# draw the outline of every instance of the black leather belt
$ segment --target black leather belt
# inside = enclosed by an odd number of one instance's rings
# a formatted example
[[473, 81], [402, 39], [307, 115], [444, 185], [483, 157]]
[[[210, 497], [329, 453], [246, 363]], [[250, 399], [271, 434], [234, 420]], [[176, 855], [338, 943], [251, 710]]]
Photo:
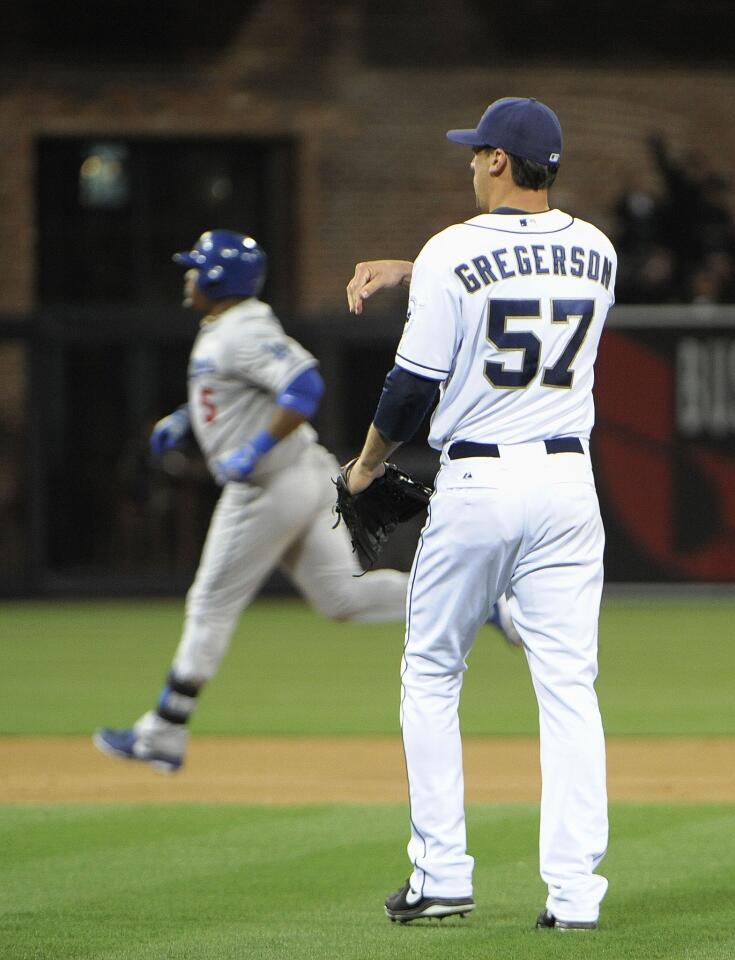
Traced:
[[[491, 443], [487, 444], [468, 441], [455, 441], [448, 450], [448, 458], [453, 460], [471, 457], [500, 457], [499, 445]], [[547, 454], [568, 453], [576, 453], [583, 454], [584, 450], [581, 440], [576, 437], [559, 437], [550, 439], [544, 441]]]

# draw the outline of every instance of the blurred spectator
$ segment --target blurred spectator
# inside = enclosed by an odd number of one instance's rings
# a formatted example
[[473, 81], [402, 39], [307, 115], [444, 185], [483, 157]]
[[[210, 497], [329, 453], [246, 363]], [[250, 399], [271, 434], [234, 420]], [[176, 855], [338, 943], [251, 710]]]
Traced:
[[663, 191], [659, 197], [639, 191], [625, 192], [614, 209], [617, 220], [615, 233], [619, 259], [617, 298], [619, 302], [640, 303], [702, 302], [711, 303], [735, 303], [735, 226], [727, 206], [728, 178], [718, 172], [692, 173], [685, 165], [674, 160], [661, 137], [653, 135], [649, 140], [649, 147], [662, 181]]
[[724, 251], [716, 251], [706, 255], [700, 268], [693, 273], [690, 281], [691, 303], [735, 303], [735, 259], [732, 254]]

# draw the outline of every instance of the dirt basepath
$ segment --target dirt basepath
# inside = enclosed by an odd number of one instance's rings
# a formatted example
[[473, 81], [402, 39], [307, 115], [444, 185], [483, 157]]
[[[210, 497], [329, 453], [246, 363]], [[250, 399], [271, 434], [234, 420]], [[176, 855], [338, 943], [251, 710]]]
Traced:
[[[97, 752], [88, 738], [70, 737], [0, 737], [0, 803], [119, 802], [234, 802], [251, 803], [406, 802], [405, 770], [400, 740], [395, 737], [277, 737], [196, 737], [192, 741], [186, 767], [174, 776], [160, 775], [143, 764], [109, 758]], [[641, 801], [735, 802], [735, 738], [612, 738], [607, 742], [610, 800]], [[468, 802], [537, 801], [539, 795], [538, 744], [534, 738], [467, 738], [465, 742], [466, 795]]]

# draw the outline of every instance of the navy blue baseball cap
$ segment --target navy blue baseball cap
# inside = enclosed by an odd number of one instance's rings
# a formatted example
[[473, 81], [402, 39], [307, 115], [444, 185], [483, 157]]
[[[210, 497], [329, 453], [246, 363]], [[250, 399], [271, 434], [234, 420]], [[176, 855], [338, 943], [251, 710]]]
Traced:
[[560, 161], [562, 149], [562, 135], [561, 126], [556, 115], [549, 107], [534, 99], [516, 98], [505, 98], [494, 101], [486, 110], [475, 129], [449, 130], [446, 137], [454, 142], [475, 147], [488, 146], [499, 147], [519, 157], [548, 165], [556, 165]]

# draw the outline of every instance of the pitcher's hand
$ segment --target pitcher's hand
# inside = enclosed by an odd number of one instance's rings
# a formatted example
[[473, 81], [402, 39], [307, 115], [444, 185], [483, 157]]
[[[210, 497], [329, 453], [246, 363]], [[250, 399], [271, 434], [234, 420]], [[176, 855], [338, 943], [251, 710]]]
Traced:
[[410, 282], [413, 266], [412, 261], [394, 260], [377, 260], [358, 263], [355, 268], [355, 272], [346, 289], [349, 311], [358, 315], [362, 314], [364, 301], [377, 291]]

